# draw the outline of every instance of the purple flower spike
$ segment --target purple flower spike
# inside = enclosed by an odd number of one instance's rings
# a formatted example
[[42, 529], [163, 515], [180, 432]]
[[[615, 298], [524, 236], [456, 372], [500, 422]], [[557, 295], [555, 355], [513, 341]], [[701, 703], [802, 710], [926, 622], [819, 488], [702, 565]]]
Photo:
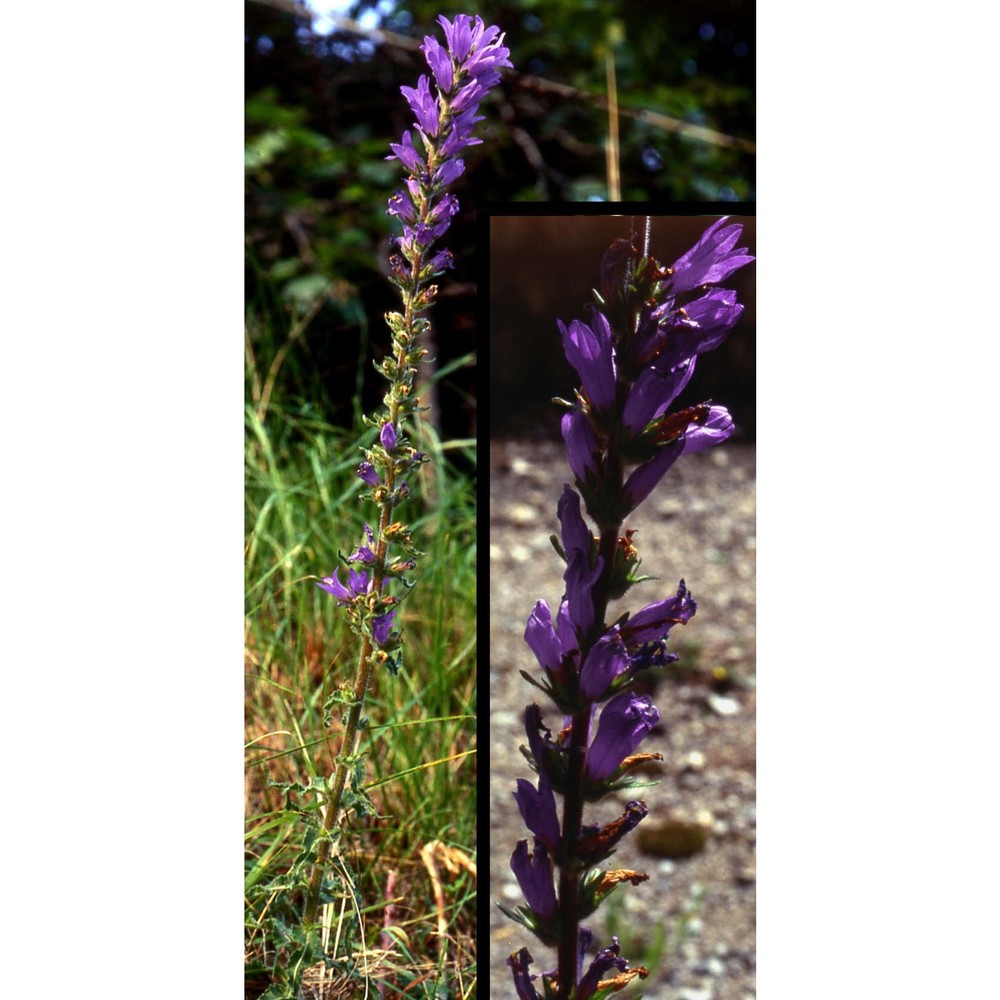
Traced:
[[[524, 635], [546, 677], [523, 676], [549, 696], [562, 716], [554, 739], [535, 704], [524, 715], [529, 750], [521, 747], [538, 774], [537, 785], [520, 778], [513, 796], [536, 847], [531, 855], [526, 840], [519, 842], [510, 863], [529, 905], [509, 914], [559, 954], [557, 970], [530, 977], [531, 955], [523, 949], [510, 957], [518, 998], [568, 996], [588, 1000], [615, 994], [648, 970], [628, 967], [616, 938], [586, 964], [593, 936], [582, 924], [620, 882], [642, 883], [647, 875], [626, 869], [601, 873], [599, 867], [648, 813], [644, 801], [631, 800], [620, 817], [607, 823], [585, 823], [585, 807], [627, 786], [627, 774], [661, 754], [636, 751], [661, 718], [650, 697], [636, 693], [640, 675], [678, 659], [666, 649], [670, 631], [693, 617], [697, 608], [682, 579], [676, 593], [624, 614], [614, 603], [635, 585], [656, 577], [639, 576], [639, 552], [625, 519], [651, 492], [681, 455], [711, 447], [733, 434], [733, 421], [726, 408], [706, 402], [670, 410], [690, 382], [699, 356], [721, 344], [743, 311], [732, 290], [712, 286], [752, 259], [737, 243], [743, 228], [724, 219], [712, 223], [697, 243], [670, 268], [651, 257], [636, 233], [614, 242], [601, 262], [599, 304], [588, 321], [557, 322], [564, 353], [580, 380], [560, 425], [577, 490], [565, 485], [557, 505], [560, 534], [555, 546], [565, 560], [564, 589], [557, 621], [548, 604], [538, 600], [528, 620]], [[469, 65], [480, 59], [474, 36], [479, 27], [468, 18], [446, 25], [450, 49], [465, 53]], [[478, 101], [477, 88], [457, 77], [453, 108]], [[559, 868], [558, 899], [553, 884], [555, 865]], [[494, 67], [494, 57], [483, 57], [480, 65]]]
[[380, 434], [380, 441], [382, 446], [386, 451], [391, 453], [396, 448], [397, 434], [396, 430], [391, 422], [385, 422], [382, 426]]
[[553, 853], [559, 848], [560, 830], [554, 794], [548, 776], [544, 772], [539, 775], [538, 788], [525, 779], [517, 779], [517, 789], [513, 794], [525, 823], [529, 830]]
[[528, 904], [537, 916], [547, 921], [555, 917], [558, 909], [553, 882], [553, 867], [547, 850], [543, 843], [536, 839], [534, 854], [529, 853], [527, 840], [521, 840], [517, 845], [512, 855], [510, 864]]
[[595, 311], [593, 328], [578, 320], [573, 320], [567, 328], [561, 321], [557, 321], [562, 338], [564, 352], [567, 359], [577, 372], [591, 404], [598, 412], [605, 413], [610, 412], [615, 402], [616, 366], [615, 350], [610, 328], [606, 319], [602, 313]]
[[588, 752], [586, 764], [587, 778], [594, 783], [605, 781], [613, 775], [625, 759], [633, 753], [648, 733], [659, 722], [660, 714], [648, 696], [636, 697], [628, 692], [614, 697], [605, 707], [601, 714], [597, 734]]

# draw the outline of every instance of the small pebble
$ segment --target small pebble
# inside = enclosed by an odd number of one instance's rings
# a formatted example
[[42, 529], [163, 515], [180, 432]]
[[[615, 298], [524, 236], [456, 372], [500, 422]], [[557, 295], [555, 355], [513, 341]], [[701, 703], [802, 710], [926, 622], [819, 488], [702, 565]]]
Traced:
[[720, 716], [732, 716], [736, 714], [740, 711], [740, 704], [736, 699], [729, 697], [715, 694], [714, 692], [710, 692], [706, 698], [706, 702], [713, 712]]
[[703, 989], [688, 988], [680, 990], [677, 994], [677, 1000], [712, 1000], [713, 995], [712, 990], [708, 988]]
[[538, 513], [534, 508], [526, 504], [520, 503], [512, 503], [507, 508], [506, 513], [508, 520], [514, 524], [523, 525], [533, 525], [538, 519]]
[[724, 963], [717, 957], [713, 956], [699, 962], [694, 966], [692, 971], [697, 975], [703, 975], [718, 978], [725, 974], [726, 970]]

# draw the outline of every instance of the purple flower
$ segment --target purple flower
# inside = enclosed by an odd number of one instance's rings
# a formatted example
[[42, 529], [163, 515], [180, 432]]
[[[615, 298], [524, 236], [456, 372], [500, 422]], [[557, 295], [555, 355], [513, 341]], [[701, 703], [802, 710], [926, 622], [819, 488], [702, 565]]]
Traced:
[[375, 562], [375, 554], [371, 548], [375, 543], [375, 537], [369, 525], [365, 522], [364, 529], [368, 544], [359, 546], [356, 550], [347, 557], [347, 562], [359, 562], [369, 564]]
[[486, 27], [480, 17], [458, 14], [452, 23], [443, 15], [437, 17], [444, 30], [448, 49], [456, 63], [464, 63], [464, 70], [482, 81], [487, 88], [493, 86], [499, 78], [499, 67], [510, 67], [509, 52], [502, 44], [504, 36], [496, 26]]
[[382, 615], [372, 618], [372, 631], [374, 642], [381, 647], [385, 646], [389, 637], [389, 633], [392, 625], [395, 609], [393, 609]]
[[557, 626], [553, 625], [550, 609], [544, 600], [538, 600], [527, 622], [524, 638], [533, 651], [540, 665], [547, 671], [554, 673], [559, 671], [565, 657], [569, 656], [578, 649], [578, 642], [569, 615], [568, 602], [562, 602], [557, 617]]
[[368, 485], [372, 487], [378, 486], [381, 482], [372, 464], [367, 461], [362, 461], [357, 468], [357, 475]]
[[403, 135], [399, 144], [390, 143], [390, 149], [394, 152], [386, 160], [399, 159], [408, 170], [415, 174], [426, 169], [426, 164], [414, 146], [411, 133], [408, 129]]
[[590, 782], [597, 783], [607, 780], [615, 773], [623, 761], [634, 752], [640, 743], [659, 720], [660, 715], [648, 696], [638, 697], [628, 692], [617, 696], [607, 703], [601, 714], [597, 733], [588, 751], [586, 763], [586, 775]]
[[557, 515], [560, 522], [563, 548], [569, 560], [576, 552], [582, 552], [587, 556], [588, 562], [592, 546], [593, 536], [582, 516], [579, 495], [568, 485], [564, 483], [564, 489], [557, 506]]
[[533, 960], [527, 948], [523, 947], [518, 951], [510, 955], [508, 959], [508, 964], [511, 968], [518, 1000], [542, 1000], [532, 984], [532, 980], [538, 977], [529, 974], [529, 968]]
[[562, 434], [566, 445], [570, 467], [579, 482], [585, 482], [589, 476], [596, 475], [598, 468], [599, 445], [588, 417], [579, 410], [575, 409], [562, 417], [561, 426]]
[[623, 422], [626, 429], [632, 436], [640, 433], [652, 419], [663, 414], [689, 382], [695, 368], [695, 357], [682, 360], [675, 368], [665, 369], [652, 366], [644, 368], [630, 390], [623, 412]]
[[720, 282], [737, 269], [754, 260], [744, 248], [733, 249], [742, 233], [742, 224], [726, 224], [728, 219], [724, 217], [718, 220], [708, 228], [695, 245], [674, 263], [672, 270], [671, 287], [675, 294], [704, 284]]
[[578, 637], [587, 635], [595, 625], [595, 610], [593, 600], [593, 589], [603, 574], [604, 562], [603, 557], [597, 557], [594, 567], [589, 567], [589, 555], [582, 550], [576, 550], [569, 560], [564, 576], [569, 615]]
[[362, 594], [367, 593], [369, 584], [367, 571], [357, 571], [348, 569], [348, 583], [346, 587], [339, 582], [339, 570], [335, 571], [333, 576], [323, 578], [316, 584], [322, 589], [335, 595], [341, 604], [349, 603]]
[[566, 358], [576, 371], [591, 404], [598, 412], [607, 413], [614, 407], [617, 371], [614, 345], [611, 331], [606, 316], [595, 310], [593, 314], [593, 327], [574, 319], [568, 327], [557, 319], [557, 324], [562, 336], [563, 347]]
[[465, 161], [461, 159], [448, 159], [435, 171], [434, 180], [436, 186], [441, 187], [446, 187], [453, 183], [464, 171]]
[[583, 636], [593, 627], [595, 615], [592, 597], [592, 589], [601, 576], [604, 564], [603, 558], [597, 557], [592, 568], [590, 562], [593, 537], [582, 516], [580, 508], [580, 496], [566, 484], [558, 505], [558, 515], [562, 529], [562, 541], [567, 560], [567, 566], [564, 576], [570, 618], [578, 636]]
[[625, 483], [623, 492], [628, 510], [632, 510], [640, 504], [658, 484], [666, 472], [684, 451], [684, 442], [682, 437], [659, 448], [654, 457], [638, 467], [630, 474]]
[[391, 422], [386, 421], [382, 426], [380, 433], [380, 441], [382, 446], [386, 452], [391, 452], [396, 448], [397, 434], [396, 429]]
[[580, 981], [573, 995], [576, 1000], [589, 1000], [598, 989], [599, 983], [606, 973], [613, 969], [624, 973], [628, 968], [628, 962], [620, 956], [620, 945], [617, 937], [612, 937], [612, 945], [600, 951], [592, 962], [587, 972]]
[[554, 794], [548, 777], [543, 771], [539, 776], [537, 790], [532, 783], [525, 779], [517, 779], [517, 789], [513, 794], [525, 823], [529, 830], [553, 853], [559, 848], [560, 830]]
[[727, 409], [721, 406], [710, 406], [709, 414], [704, 423], [690, 425], [684, 436], [684, 454], [701, 451], [718, 444], [727, 439], [732, 433], [734, 429], [733, 420]]
[[736, 301], [736, 292], [727, 289], [713, 288], [700, 298], [686, 305], [682, 311], [673, 309], [672, 299], [663, 307], [664, 319], [655, 320], [659, 312], [655, 310], [637, 338], [644, 341], [643, 352], [646, 357], [655, 357], [655, 363], [662, 367], [675, 366], [684, 360], [717, 348], [724, 340], [743, 312], [743, 306]]
[[589, 701], [600, 701], [614, 680], [629, 668], [629, 659], [624, 642], [616, 627], [602, 635], [589, 651], [580, 671], [580, 692]]
[[447, 92], [452, 89], [454, 77], [451, 56], [433, 36], [425, 36], [423, 43], [420, 47], [434, 75], [436, 83], [440, 91]]
[[421, 75], [416, 89], [404, 85], [400, 89], [417, 119], [417, 124], [426, 135], [433, 137], [437, 135], [439, 127], [439, 114], [437, 100], [430, 92], [429, 79], [426, 75]]
[[553, 867], [547, 850], [544, 844], [536, 840], [533, 854], [529, 853], [527, 840], [521, 840], [517, 844], [511, 858], [510, 864], [529, 906], [536, 915], [544, 920], [552, 920], [556, 915], [558, 910], [553, 881]]
[[686, 586], [684, 580], [680, 580], [676, 594], [659, 602], [648, 605], [633, 615], [629, 619], [621, 628], [622, 635], [629, 646], [633, 648], [641, 644], [665, 638], [673, 625], [686, 623], [696, 613], [697, 605]]

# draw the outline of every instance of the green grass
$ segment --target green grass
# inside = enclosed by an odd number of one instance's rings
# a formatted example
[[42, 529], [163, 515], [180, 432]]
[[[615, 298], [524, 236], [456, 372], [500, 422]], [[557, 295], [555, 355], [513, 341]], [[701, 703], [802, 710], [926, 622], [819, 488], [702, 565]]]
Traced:
[[[365, 996], [362, 968], [378, 966], [369, 988], [374, 997], [383, 983], [386, 996], [456, 998], [476, 995], [475, 878], [465, 867], [446, 868], [448, 861], [476, 858], [476, 553], [474, 480], [457, 472], [449, 457], [462, 450], [466, 466], [474, 468], [474, 442], [456, 442], [446, 449], [422, 426], [414, 442], [433, 459], [410, 483], [411, 497], [395, 516], [411, 525], [416, 545], [426, 553], [418, 564], [416, 587], [403, 603], [398, 621], [404, 636], [402, 672], [376, 674], [366, 702], [367, 732], [362, 735], [363, 781], [375, 805], [375, 815], [350, 816], [333, 894], [329, 957], [351, 984], [344, 996]], [[271, 400], [263, 419], [249, 406], [246, 427], [246, 969], [257, 996], [270, 983], [269, 997], [292, 996], [290, 985], [306, 962], [297, 933], [310, 854], [310, 818], [318, 815], [315, 786], [331, 774], [342, 724], [336, 705], [324, 725], [324, 702], [343, 685], [353, 685], [358, 647], [337, 609], [335, 599], [315, 586], [314, 579], [343, 566], [337, 552], [348, 553], [362, 541], [362, 523], [376, 516], [356, 499], [363, 487], [355, 473], [363, 444], [370, 444], [376, 432], [349, 433], [326, 424], [315, 406]], [[441, 898], [440, 916], [431, 873], [420, 851], [436, 840]], [[382, 936], [389, 882], [394, 909], [388, 954]], [[438, 919], [444, 919], [446, 939], [438, 938]]]

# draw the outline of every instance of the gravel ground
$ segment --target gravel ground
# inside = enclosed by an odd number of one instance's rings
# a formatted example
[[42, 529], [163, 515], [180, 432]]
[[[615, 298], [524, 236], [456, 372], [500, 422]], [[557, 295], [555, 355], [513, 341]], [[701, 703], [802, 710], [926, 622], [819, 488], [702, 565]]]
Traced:
[[[600, 927], [600, 918], [609, 910], [631, 965], [647, 964], [652, 972], [641, 988], [619, 995], [676, 1000], [748, 1000], [755, 997], [755, 461], [753, 445], [731, 443], [681, 460], [630, 520], [646, 573], [661, 578], [635, 587], [621, 606], [635, 608], [673, 592], [682, 576], [698, 602], [697, 616], [672, 632], [670, 647], [683, 655], [671, 669], [684, 669], [683, 680], [663, 681], [654, 695], [662, 721], [640, 749], [664, 754], [653, 787], [588, 807], [584, 820], [607, 822], [621, 814], [627, 797], [642, 797], [650, 814], [606, 865], [647, 871], [650, 880], [638, 887], [621, 886], [589, 923], [601, 943], [612, 930]], [[524, 705], [533, 700], [545, 707], [544, 696], [520, 677], [518, 669], [539, 669], [523, 640], [524, 624], [536, 599], [543, 598], [554, 608], [562, 593], [562, 564], [547, 539], [558, 530], [555, 503], [569, 474], [561, 441], [494, 441], [490, 450], [490, 792], [491, 818], [490, 899], [514, 907], [522, 900], [508, 861], [516, 841], [526, 835], [511, 795], [516, 778], [532, 776], [517, 748], [525, 741], [521, 719]], [[534, 972], [554, 967], [554, 955], [493, 906], [491, 910], [491, 997], [512, 997], [506, 956], [526, 944], [535, 956]], [[651, 854], [655, 832], [669, 823], [672, 831], [704, 847], [688, 857], [676, 856], [680, 847]], [[558, 729], [557, 720], [547, 713], [549, 728]]]

